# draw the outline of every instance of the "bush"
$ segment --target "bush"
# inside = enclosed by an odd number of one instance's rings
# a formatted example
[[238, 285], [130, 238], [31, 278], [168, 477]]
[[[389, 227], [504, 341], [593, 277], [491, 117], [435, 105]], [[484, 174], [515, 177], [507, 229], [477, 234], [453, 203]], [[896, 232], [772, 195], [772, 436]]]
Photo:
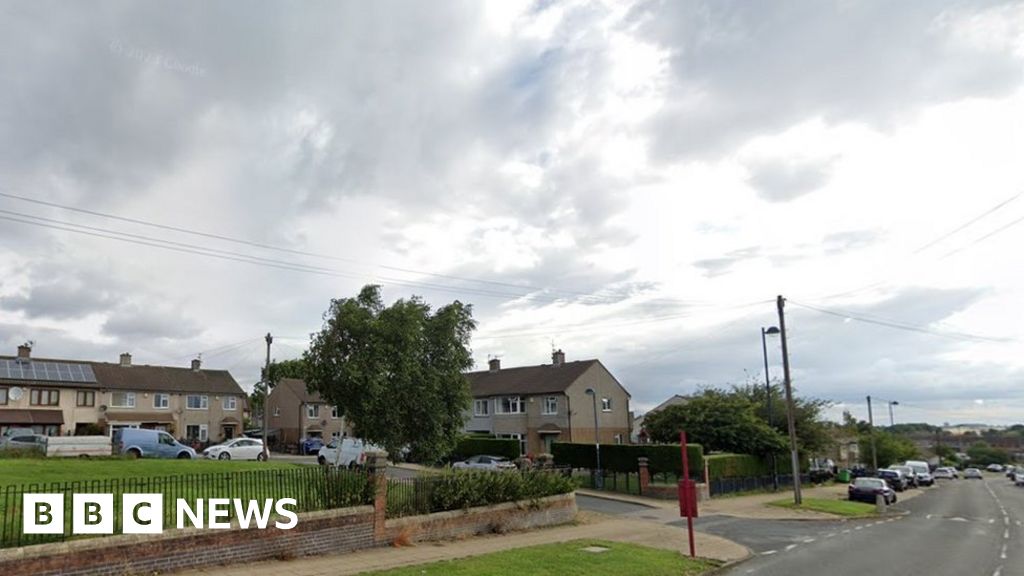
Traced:
[[573, 481], [565, 476], [548, 472], [517, 472], [452, 471], [432, 479], [431, 502], [433, 510], [452, 510], [524, 500], [534, 500], [553, 495], [571, 493], [575, 488]]
[[727, 478], [744, 478], [770, 476], [772, 472], [770, 464], [759, 457], [742, 454], [716, 454], [705, 457], [708, 465], [708, 474], [710, 479]]
[[[663, 473], [673, 473], [681, 476], [682, 470], [681, 454], [679, 445], [656, 445], [652, 444], [636, 445], [600, 444], [602, 469], [618, 472], [636, 472], [638, 468], [638, 458], [647, 456], [649, 469], [652, 474]], [[553, 446], [554, 464], [576, 468], [592, 469], [596, 468], [595, 446], [593, 444], [555, 442]], [[702, 445], [688, 444], [687, 448], [691, 477], [702, 471], [704, 458]]]
[[514, 439], [502, 439], [470, 436], [461, 439], [457, 444], [451, 456], [452, 461], [462, 460], [471, 456], [480, 455], [501, 456], [513, 461], [520, 457], [520, 448], [519, 441]]

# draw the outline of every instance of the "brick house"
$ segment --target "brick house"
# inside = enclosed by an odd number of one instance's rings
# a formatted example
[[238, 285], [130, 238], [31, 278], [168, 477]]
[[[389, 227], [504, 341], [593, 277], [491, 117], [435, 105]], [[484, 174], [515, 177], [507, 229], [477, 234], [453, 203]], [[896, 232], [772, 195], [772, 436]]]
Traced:
[[[509, 368], [501, 368], [499, 359], [489, 360], [489, 370], [467, 373], [473, 400], [465, 428], [468, 432], [485, 433], [519, 440], [523, 454], [550, 453], [552, 442], [595, 442], [594, 418], [596, 405], [600, 441], [604, 443], [629, 443], [631, 416], [629, 406], [630, 394], [597, 359], [566, 362], [564, 353], [559, 350], [552, 354], [552, 364]], [[594, 390], [594, 395], [587, 394], [587, 390]]]
[[202, 369], [200, 360], [193, 360], [190, 367], [134, 365], [128, 353], [122, 354], [118, 363], [32, 358], [30, 346], [19, 346], [17, 357], [0, 356], [0, 432], [10, 427], [28, 427], [47, 435], [72, 435], [96, 427], [108, 434], [119, 428], [146, 428], [166, 430], [176, 437], [204, 442], [224, 440], [241, 434], [247, 395], [227, 371]]
[[281, 443], [292, 445], [307, 437], [330, 438], [344, 435], [347, 431], [346, 422], [337, 409], [324, 400], [318, 392], [311, 392], [307, 389], [305, 381], [298, 379], [284, 378], [272, 389], [267, 399], [267, 410], [269, 423], [268, 430], [278, 431], [275, 435]]

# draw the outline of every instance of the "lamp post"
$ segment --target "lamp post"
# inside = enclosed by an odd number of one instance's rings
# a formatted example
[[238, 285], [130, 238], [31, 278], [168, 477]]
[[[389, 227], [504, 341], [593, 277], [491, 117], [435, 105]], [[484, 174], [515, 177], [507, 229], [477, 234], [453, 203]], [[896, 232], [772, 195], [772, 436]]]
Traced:
[[597, 407], [597, 402], [596, 391], [592, 388], [587, 388], [585, 392], [586, 394], [591, 396], [593, 401], [594, 419], [595, 446], [596, 456], [596, 465], [597, 469], [594, 481], [594, 486], [598, 489], [603, 489], [603, 479], [601, 475], [600, 445], [599, 438], [599, 425]]
[[893, 406], [899, 405], [899, 401], [888, 401], [888, 405], [890, 420], [890, 428], [894, 426]]
[[[772, 409], [772, 395], [768, 364], [766, 340], [766, 335], [777, 335], [781, 332], [777, 327], [773, 326], [766, 328], [762, 327], [761, 329], [764, 364], [767, 413], [767, 418], [769, 427], [773, 427]], [[775, 453], [773, 451], [770, 455], [770, 462], [772, 470], [773, 488], [774, 492], [778, 490], [778, 478]]]

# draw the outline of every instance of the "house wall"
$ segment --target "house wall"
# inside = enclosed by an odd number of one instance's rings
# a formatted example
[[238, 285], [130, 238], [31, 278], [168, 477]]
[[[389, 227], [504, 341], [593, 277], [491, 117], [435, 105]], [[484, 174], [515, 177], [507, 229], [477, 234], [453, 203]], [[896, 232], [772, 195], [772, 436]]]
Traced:
[[[21, 399], [15, 400], [9, 397], [9, 390], [16, 386], [8, 383], [0, 386], [8, 389], [8, 403], [0, 406], [0, 422], [4, 421], [1, 413], [5, 410], [21, 409], [36, 410], [60, 410], [63, 414], [64, 423], [60, 428], [61, 435], [69, 431], [74, 431], [76, 422], [97, 422], [98, 418], [99, 392], [96, 391], [97, 402], [95, 407], [76, 407], [77, 388], [72, 388], [44, 385], [26, 385], [20, 384], [16, 385], [24, 391]], [[31, 393], [32, 389], [54, 389], [59, 391], [59, 404], [55, 406], [43, 406], [31, 405]], [[90, 390], [85, 387], [81, 390]]]
[[[299, 438], [300, 416], [301, 404], [298, 398], [288, 389], [284, 387], [275, 387], [267, 397], [267, 410], [270, 429], [277, 429], [281, 431], [280, 441], [288, 443], [297, 443]], [[300, 417], [306, 417], [303, 412]]]
[[[224, 395], [205, 393], [168, 393], [168, 408], [154, 408], [157, 392], [137, 390], [107, 390], [97, 394], [96, 410], [100, 410], [100, 406], [107, 406], [106, 411], [99, 411], [108, 423], [113, 425], [143, 423], [154, 413], [165, 414], [172, 420], [168, 426], [168, 431], [177, 438], [185, 438], [188, 425], [207, 425], [207, 439], [213, 443], [226, 439], [220, 423], [226, 418], [234, 418], [239, 424], [234, 426], [233, 437], [242, 434], [243, 413], [245, 397], [238, 395]], [[135, 408], [112, 407], [113, 395], [132, 391], [135, 395]], [[188, 409], [187, 404], [188, 395], [207, 396], [207, 409]], [[235, 397], [235, 410], [227, 410], [223, 408], [224, 397]]]
[[[465, 428], [471, 431], [486, 431], [497, 435], [510, 434], [522, 434], [526, 442], [526, 454], [536, 454], [547, 451], [543, 438], [537, 431], [544, 426], [556, 426], [565, 431], [562, 435], [567, 435], [569, 424], [566, 397], [561, 392], [529, 396], [522, 396], [525, 402], [526, 410], [525, 414], [500, 414], [494, 409], [504, 396], [474, 398], [474, 400], [487, 400], [490, 404], [490, 415], [486, 417], [471, 416]], [[544, 414], [545, 398], [554, 397], [557, 404], [556, 414]], [[558, 440], [561, 435], [551, 435]]]
[[[586, 394], [587, 388], [593, 388], [596, 393], [600, 443], [614, 443], [618, 434], [622, 443], [629, 443], [631, 425], [628, 393], [623, 389], [609, 372], [601, 364], [596, 363], [565, 391], [572, 409], [571, 417], [572, 421], [571, 440], [575, 442], [595, 442], [594, 423], [594, 398]], [[601, 400], [604, 396], [612, 400], [611, 411], [602, 411]]]

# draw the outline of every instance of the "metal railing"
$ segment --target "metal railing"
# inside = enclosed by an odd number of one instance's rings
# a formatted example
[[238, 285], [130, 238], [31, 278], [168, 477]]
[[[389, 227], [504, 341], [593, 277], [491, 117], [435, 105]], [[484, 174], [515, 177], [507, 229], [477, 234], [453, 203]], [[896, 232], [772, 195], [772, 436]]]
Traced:
[[[373, 503], [374, 485], [371, 477], [365, 473], [325, 467], [303, 467], [292, 469], [277, 469], [222, 473], [213, 473], [71, 482], [10, 485], [0, 488], [0, 548], [21, 546], [65, 540], [72, 537], [72, 494], [114, 494], [114, 534], [121, 533], [121, 495], [158, 493], [163, 495], [164, 529], [176, 528], [176, 501], [184, 498], [194, 510], [199, 499], [222, 498], [259, 501], [291, 498], [297, 500], [293, 512], [305, 512], [347, 507]], [[64, 529], [62, 534], [24, 534], [23, 517], [23, 495], [35, 493], [64, 494]], [[235, 519], [235, 510], [231, 505], [228, 518]]]

